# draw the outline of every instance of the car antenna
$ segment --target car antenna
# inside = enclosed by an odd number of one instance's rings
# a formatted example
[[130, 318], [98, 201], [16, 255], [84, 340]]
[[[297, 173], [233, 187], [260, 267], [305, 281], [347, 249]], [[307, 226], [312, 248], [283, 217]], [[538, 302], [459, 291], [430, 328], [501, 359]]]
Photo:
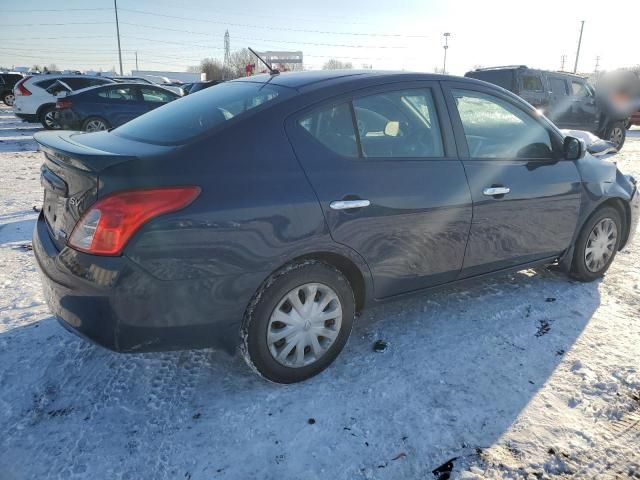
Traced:
[[281, 72], [278, 70], [274, 68], [268, 63], [250, 47], [248, 47], [248, 50], [260, 60], [268, 69], [270, 73], [270, 75], [277, 75]]

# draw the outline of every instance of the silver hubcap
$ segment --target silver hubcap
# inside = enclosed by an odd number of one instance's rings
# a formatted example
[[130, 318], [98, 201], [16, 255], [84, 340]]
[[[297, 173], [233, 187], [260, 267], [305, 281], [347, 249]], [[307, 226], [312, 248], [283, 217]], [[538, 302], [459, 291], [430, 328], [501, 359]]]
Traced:
[[267, 343], [271, 354], [278, 363], [288, 367], [299, 368], [314, 363], [324, 355], [334, 342], [340, 331], [342, 319], [342, 309], [340, 301], [334, 290], [324, 284], [316, 283], [307, 283], [292, 290], [283, 297], [274, 310], [270, 318], [267, 331]]
[[5, 103], [9, 106], [13, 106], [15, 99], [15, 98], [13, 94], [8, 94], [10, 95], [5, 96]]
[[617, 147], [621, 144], [623, 136], [623, 132], [622, 128], [618, 127], [616, 127], [612, 129], [609, 140]]
[[615, 222], [609, 218], [604, 218], [595, 225], [590, 234], [587, 240], [587, 244], [585, 250], [585, 262], [588, 270], [595, 273], [601, 270], [607, 263], [613, 254], [617, 238], [617, 228]]
[[85, 130], [87, 132], [105, 131], [107, 128], [105, 124], [100, 120], [91, 120], [91, 121], [87, 123]]

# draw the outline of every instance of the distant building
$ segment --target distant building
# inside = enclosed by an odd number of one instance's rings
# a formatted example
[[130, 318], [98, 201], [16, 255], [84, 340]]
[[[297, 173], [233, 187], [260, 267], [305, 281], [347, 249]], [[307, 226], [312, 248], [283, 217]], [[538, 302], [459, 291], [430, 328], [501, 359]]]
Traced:
[[303, 51], [266, 51], [264, 52], [257, 52], [263, 59], [275, 68], [282, 71], [295, 71], [303, 69]]

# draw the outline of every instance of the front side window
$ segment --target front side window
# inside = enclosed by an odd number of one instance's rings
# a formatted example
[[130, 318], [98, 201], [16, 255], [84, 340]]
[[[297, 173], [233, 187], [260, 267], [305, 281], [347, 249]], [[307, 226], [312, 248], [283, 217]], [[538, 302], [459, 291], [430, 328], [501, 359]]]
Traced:
[[284, 87], [263, 83], [239, 81], [232, 81], [223, 83], [207, 89], [197, 95], [184, 97], [161, 106], [113, 130], [114, 134], [140, 141], [168, 145], [180, 144], [195, 138], [220, 125], [245, 113], [281, 98], [293, 95], [293, 91]]
[[326, 147], [336, 153], [348, 157], [358, 157], [358, 151], [355, 131], [349, 103], [344, 103], [339, 105], [321, 108], [302, 118], [299, 123], [305, 130]]
[[573, 81], [571, 82], [572, 94], [573, 96], [582, 97], [588, 97], [590, 96], [590, 92], [585, 83], [577, 81]]
[[392, 158], [403, 157], [443, 157], [442, 139], [432, 96], [429, 89], [411, 89], [407, 90], [388, 92], [355, 99], [353, 103], [358, 131], [364, 157]]
[[98, 96], [109, 99], [113, 100], [128, 101], [137, 101], [135, 90], [131, 87], [115, 87], [113, 88], [108, 88], [98, 92]]
[[556, 78], [550, 78], [549, 81], [550, 87], [552, 94], [562, 96], [567, 96], [567, 88], [566, 83], [564, 79]]
[[542, 81], [539, 77], [531, 75], [522, 75], [522, 86], [523, 90], [539, 92], [543, 91]]
[[161, 103], [165, 103], [169, 102], [175, 98], [163, 90], [153, 88], [145, 87], [141, 87], [140, 91], [144, 101], [146, 102]]
[[496, 158], [505, 159], [549, 159], [553, 157], [549, 132], [537, 121], [525, 112], [508, 102], [491, 95], [473, 91], [453, 89], [453, 94], [464, 130], [471, 158], [484, 159], [492, 159]]

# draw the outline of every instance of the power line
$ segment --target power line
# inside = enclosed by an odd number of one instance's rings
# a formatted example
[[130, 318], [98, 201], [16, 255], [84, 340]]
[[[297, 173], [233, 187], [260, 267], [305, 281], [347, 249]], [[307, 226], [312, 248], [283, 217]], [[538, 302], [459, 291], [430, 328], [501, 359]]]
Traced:
[[421, 35], [388, 34], [378, 33], [339, 32], [332, 31], [301, 29], [282, 27], [274, 27], [262, 25], [235, 23], [198, 18], [163, 14], [135, 9], [121, 8], [120, 10], [134, 13], [150, 15], [159, 17], [186, 20], [191, 21], [204, 22], [208, 24], [219, 24], [227, 26], [232, 26], [280, 31], [289, 31], [305, 33], [327, 34], [338, 35], [365, 36], [394, 38], [429, 38], [429, 36]]
[[81, 25], [93, 25], [108, 24], [112, 24], [115, 22], [66, 22], [64, 23], [36, 23], [14, 24], [3, 24], [2, 27], [15, 27], [36, 26], [58, 26]]
[[59, 12], [82, 11], [99, 11], [110, 10], [110, 8], [72, 8], [70, 9], [17, 9], [9, 10], [3, 9], [2, 11], [5, 13], [25, 13], [54, 12]]
[[[250, 40], [270, 42], [275, 43], [296, 44], [301, 45], [324, 46], [334, 47], [355, 48], [384, 49], [404, 49], [408, 47], [404, 46], [373, 45], [371, 46], [365, 45], [343, 44], [296, 41], [280, 40], [250, 37], [240, 37], [234, 35], [234, 38], [244, 40]], [[161, 27], [121, 21], [119, 24], [152, 29], [177, 32], [182, 33], [186, 33], [211, 37], [211, 32], [200, 32], [181, 29], [177, 29], [166, 27]]]

